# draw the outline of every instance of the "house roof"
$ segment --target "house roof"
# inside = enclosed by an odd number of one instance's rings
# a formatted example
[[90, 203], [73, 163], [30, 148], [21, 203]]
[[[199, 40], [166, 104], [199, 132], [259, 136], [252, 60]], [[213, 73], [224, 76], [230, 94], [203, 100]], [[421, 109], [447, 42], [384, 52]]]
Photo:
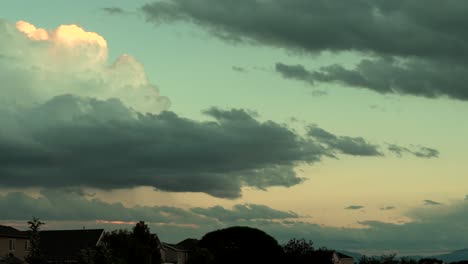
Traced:
[[349, 256], [339, 252], [335, 251], [335, 252], [340, 259], [346, 258], [350, 258], [353, 259], [353, 257]]
[[47, 230], [39, 232], [40, 238], [40, 246], [48, 261], [54, 261], [75, 260], [81, 250], [92, 247], [94, 247], [99, 243], [104, 231], [103, 229], [84, 229], [80, 230]]
[[27, 233], [20, 231], [14, 228], [13, 227], [0, 225], [0, 237], [4, 237], [19, 238], [26, 238], [30, 237], [27, 235]]
[[163, 249], [170, 249], [176, 251], [189, 251], [185, 249], [178, 246], [178, 245], [166, 243], [162, 242], [161, 244]]
[[199, 245], [199, 240], [197, 239], [192, 238], [188, 238], [176, 244], [177, 247], [183, 249], [191, 251], [192, 250]]

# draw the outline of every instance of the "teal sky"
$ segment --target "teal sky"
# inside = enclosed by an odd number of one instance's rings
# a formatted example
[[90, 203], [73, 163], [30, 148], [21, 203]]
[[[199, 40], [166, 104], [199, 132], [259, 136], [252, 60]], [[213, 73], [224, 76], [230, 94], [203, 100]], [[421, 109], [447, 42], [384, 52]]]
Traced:
[[[198, 1], [203, 12], [198, 13], [182, 0], [165, 1], [174, 5], [185, 19], [169, 16], [161, 23], [154, 22], [162, 14], [141, 10], [149, 0], [125, 1], [11, 1], [2, 4], [0, 16], [4, 24], [12, 27], [21, 20], [51, 31], [62, 25], [75, 24], [87, 31], [97, 33], [106, 40], [109, 57], [105, 64], [107, 68], [123, 54], [130, 55], [143, 65], [149, 84], [155, 85], [170, 102], [168, 110], [192, 122], [212, 121], [217, 118], [201, 112], [216, 107], [223, 110], [242, 109], [263, 125], [272, 122], [300, 138], [304, 148], [309, 147], [307, 134], [311, 133], [313, 142], [327, 149], [317, 160], [287, 158], [264, 167], [255, 167], [255, 172], [292, 164], [294, 173], [305, 181], [285, 184], [288, 176], [279, 175], [272, 184], [268, 177], [260, 179], [263, 184], [243, 179], [240, 195], [233, 197], [218, 195], [213, 190], [182, 188], [178, 181], [208, 181], [184, 170], [183, 177], [162, 180], [168, 187], [155, 180], [153, 184], [130, 180], [134, 172], [129, 170], [126, 178], [95, 185], [85, 182], [75, 181], [54, 185], [16, 183], [27, 179], [25, 175], [16, 176], [3, 171], [5, 180], [1, 181], [0, 209], [16, 194], [27, 204], [38, 203], [44, 206], [42, 219], [49, 223], [48, 228], [80, 228], [82, 224], [118, 228], [112, 221], [132, 222], [145, 219], [164, 241], [203, 235], [205, 231], [228, 225], [247, 224], [264, 227], [281, 241], [294, 236], [302, 236], [327, 246], [366, 252], [390, 250], [450, 250], [466, 247], [468, 240], [454, 235], [452, 240], [435, 237], [433, 246], [421, 242], [432, 230], [438, 229], [456, 234], [468, 212], [465, 196], [468, 192], [467, 164], [468, 104], [468, 87], [461, 76], [468, 71], [467, 64], [451, 57], [450, 52], [440, 44], [443, 56], [429, 54], [440, 47], [427, 47], [422, 36], [418, 47], [424, 51], [411, 52], [380, 48], [370, 45], [342, 42], [343, 49], [323, 41], [326, 48], [313, 46], [321, 40], [308, 42], [275, 34], [275, 25], [271, 24], [271, 41], [256, 35], [254, 28], [263, 24], [252, 24], [252, 29], [228, 25], [226, 21], [236, 22], [234, 10], [232, 19], [224, 20], [209, 12], [209, 0]], [[327, 71], [323, 67], [336, 64], [350, 71], [357, 68], [363, 59], [374, 61], [387, 56], [408, 64], [389, 78], [394, 78], [392, 90], [380, 93], [370, 80], [367, 85], [356, 85], [328, 71], [329, 82], [316, 73]], [[60, 195], [73, 206], [91, 216], [85, 219], [58, 217], [54, 213], [55, 200]], [[125, 102], [124, 95], [94, 96], [93, 92], [80, 92], [68, 82], [54, 96], [69, 94], [101, 100], [116, 98]], [[240, 216], [247, 211], [236, 210], [236, 205], [245, 205], [252, 215], [256, 209], [252, 205], [261, 205], [279, 214], [269, 218]], [[119, 202], [128, 212], [120, 219], [118, 213], [105, 216], [94, 215], [96, 203], [112, 212]], [[0, 55], [23, 51], [21, 45], [0, 44]], [[432, 86], [431, 77], [412, 70], [411, 63], [438, 74]], [[0, 221], [21, 226], [24, 219], [12, 213]], [[401, 232], [413, 232], [414, 242], [411, 246], [396, 237]], [[227, 41], [217, 37], [217, 32], [243, 37], [248, 41]], [[328, 131], [335, 141], [313, 134], [311, 127]], [[216, 215], [221, 209], [238, 216], [228, 220]], [[442, 75], [447, 69], [446, 65], [462, 73], [454, 77]], [[163, 212], [157, 217], [143, 210], [152, 207]], [[223, 127], [223, 133], [236, 133], [229, 130], [239, 124], [234, 122]], [[19, 83], [11, 77], [4, 85], [4, 94], [9, 93], [6, 85]], [[454, 86], [462, 83], [459, 90], [439, 86], [452, 82]], [[391, 31], [396, 38], [406, 36], [396, 27]], [[422, 91], [411, 89], [413, 83], [427, 85]], [[14, 71], [19, 69], [4, 62], [0, 68]], [[402, 15], [418, 17], [400, 5]], [[286, 65], [291, 72], [281, 72], [278, 63]], [[468, 43], [468, 38], [454, 34], [461, 43]], [[32, 62], [25, 59], [19, 63], [27, 69]], [[73, 82], [73, 86], [88, 85], [89, 78], [82, 82]], [[399, 148], [401, 155], [387, 148], [393, 144]], [[110, 13], [103, 8], [118, 8], [122, 12]], [[433, 37], [438, 38], [438, 26], [432, 26]], [[323, 31], [333, 30], [333, 25], [324, 23]], [[66, 189], [80, 190], [68, 198]], [[284, 15], [285, 27], [295, 25]], [[380, 63], [372, 65], [377, 79]], [[61, 80], [60, 68], [51, 79]], [[93, 74], [93, 67], [78, 74]], [[47, 132], [54, 133], [52, 126], [44, 125]], [[68, 141], [79, 142], [80, 138], [69, 137]], [[65, 169], [58, 177], [68, 178]], [[168, 213], [166, 207], [174, 208], [177, 212]], [[271, 0], [271, 6], [285, 1]], [[211, 144], [200, 150], [210, 152]], [[194, 143], [182, 140], [179, 146]], [[256, 1], [240, 1], [242, 6]], [[112, 156], [112, 148], [102, 154]], [[253, 173], [248, 167], [238, 171]], [[128, 106], [140, 112], [137, 104]], [[381, 70], [390, 71], [395, 63]], [[45, 96], [41, 104], [53, 99]], [[420, 32], [426, 32], [420, 20]], [[294, 27], [291, 31], [300, 33], [301, 29]], [[290, 173], [280, 170], [266, 173]], [[465, 56], [464, 50], [459, 50], [460, 57]], [[34, 46], [32, 53], [41, 51]], [[201, 213], [192, 208], [207, 210]], [[41, 172], [30, 177], [41, 177]], [[24, 43], [35, 42], [25, 38]], [[468, 4], [460, 8], [468, 10]]]

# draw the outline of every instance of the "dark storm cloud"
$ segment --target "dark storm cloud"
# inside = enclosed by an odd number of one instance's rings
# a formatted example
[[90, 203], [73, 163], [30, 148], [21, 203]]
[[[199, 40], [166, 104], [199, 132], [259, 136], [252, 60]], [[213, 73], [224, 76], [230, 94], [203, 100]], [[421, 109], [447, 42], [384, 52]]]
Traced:
[[130, 188], [140, 186], [151, 186], [161, 190], [177, 192], [203, 192], [217, 197], [230, 198], [240, 197], [242, 186], [249, 186], [264, 190], [273, 186], [291, 187], [304, 181], [294, 171], [296, 166], [318, 162], [324, 157], [336, 157], [337, 153], [358, 156], [382, 156], [376, 146], [359, 137], [336, 136], [316, 126], [310, 126], [308, 136], [300, 136], [285, 126], [271, 121], [260, 122], [250, 113], [241, 109], [224, 110], [212, 108], [203, 112], [214, 120], [201, 122], [180, 117], [172, 112], [163, 112], [158, 115], [138, 113], [127, 108], [117, 99], [102, 101], [94, 99], [66, 95], [56, 97], [31, 109], [8, 109], [3, 106], [0, 110], [0, 185], [8, 187], [41, 187], [54, 188], [74, 186], [83, 186], [105, 189]]
[[183, 21], [194, 23], [210, 31], [216, 36], [231, 41], [264, 44], [313, 53], [325, 51], [355, 51], [373, 58], [365, 59], [353, 69], [348, 69], [338, 65], [325, 66], [317, 70], [309, 71], [300, 65], [286, 65], [278, 62], [276, 69], [286, 78], [298, 79], [310, 83], [338, 82], [345, 86], [364, 88], [381, 93], [390, 93], [405, 94], [433, 98], [444, 96], [462, 100], [468, 100], [468, 66], [466, 62], [468, 57], [468, 2], [453, 0], [445, 1], [442, 6], [437, 0], [398, 1], [374, 0], [343, 1], [337, 0], [326, 1], [290, 0], [269, 0], [265, 1], [253, 0], [240, 1], [220, 0], [172, 0], [163, 2], [155, 2], [144, 5], [142, 10], [148, 21], [156, 23]]
[[345, 154], [359, 156], [384, 156], [378, 149], [379, 147], [368, 142], [361, 137], [337, 136], [319, 127], [315, 126], [310, 126], [308, 129], [308, 134], [316, 140], [316, 141], [325, 145], [329, 148], [334, 151], [338, 151]]
[[102, 10], [109, 14], [114, 15], [122, 14], [126, 13], [126, 11], [119, 7], [105, 7], [100, 9]]
[[439, 157], [439, 151], [435, 149], [426, 147], [418, 146], [411, 146], [412, 149], [405, 147], [400, 146], [393, 144], [389, 144], [388, 146], [388, 150], [394, 153], [398, 156], [401, 157], [404, 153], [408, 153], [420, 158], [435, 158]]
[[397, 93], [395, 94], [420, 96], [430, 98], [434, 98], [444, 96], [461, 100], [468, 100], [468, 89], [466, 85], [468, 82], [468, 66], [441, 62], [437, 62], [418, 60], [409, 60], [405, 62], [401, 60], [392, 58], [363, 60], [353, 69], [347, 69], [337, 64], [320, 68], [319, 70], [314, 71], [310, 71], [301, 65], [288, 65], [280, 63], [276, 63], [276, 71], [280, 73], [284, 78], [300, 80], [308, 83], [312, 85], [319, 83], [325, 83], [332, 82], [341, 84], [345, 87], [365, 88], [382, 94]]
[[359, 210], [364, 208], [364, 206], [358, 205], [351, 205], [346, 207], [343, 209], [350, 210]]
[[424, 205], [442, 205], [442, 203], [436, 201], [430, 200], [424, 200], [423, 203], [424, 201]]
[[193, 208], [192, 212], [212, 218], [214, 218], [224, 222], [227, 222], [241, 220], [268, 219], [277, 219], [296, 218], [299, 216], [292, 212], [288, 212], [276, 210], [264, 205], [249, 204], [245, 205], [235, 205], [232, 210], [228, 210], [221, 206], [216, 206], [208, 208]]
[[203, 112], [214, 120], [209, 122], [200, 122], [180, 117], [172, 112], [164, 112], [158, 115], [145, 115], [129, 110], [117, 100], [100, 101], [66, 95], [57, 97], [33, 109], [21, 111], [0, 110], [0, 175], [0, 185], [13, 187], [41, 186], [45, 187], [88, 186], [105, 189], [126, 188], [137, 186], [152, 186], [161, 190], [181, 192], [204, 192], [215, 196], [229, 198], [239, 197], [242, 185], [264, 189], [273, 186], [292, 186], [303, 182], [294, 171], [295, 166], [319, 161], [329, 151], [319, 144], [298, 135], [284, 126], [271, 121], [259, 122], [241, 108], [227, 111], [213, 108]]
[[235, 1], [227, 0], [170, 0], [150, 3], [143, 6], [142, 10], [148, 20], [156, 23], [178, 21], [188, 21], [206, 28], [216, 35], [232, 40], [245, 41], [254, 41], [265, 44], [300, 49], [311, 52], [327, 50], [335, 51], [352, 50], [392, 55], [449, 58], [455, 60], [465, 57], [468, 53], [467, 43], [468, 39], [468, 19], [466, 15], [468, 11], [468, 3], [455, 0], [445, 1], [442, 6], [438, 0], [422, 0], [412, 1], [360, 0], [356, 1], [324, 0], [313, 1], [305, 0], [268, 0], [264, 1], [254, 0]]

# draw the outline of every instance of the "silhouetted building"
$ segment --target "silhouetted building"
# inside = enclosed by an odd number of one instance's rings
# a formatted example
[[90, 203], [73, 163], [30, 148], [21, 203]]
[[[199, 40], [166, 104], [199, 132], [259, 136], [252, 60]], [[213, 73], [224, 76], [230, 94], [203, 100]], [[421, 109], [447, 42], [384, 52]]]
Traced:
[[184, 264], [187, 263], [188, 259], [189, 250], [184, 249], [173, 244], [170, 244], [162, 242], [161, 245], [161, 255], [162, 263], [180, 264]]
[[104, 229], [83, 229], [81, 230], [50, 230], [40, 231], [40, 246], [45, 256], [48, 263], [77, 263], [81, 254], [86, 250], [90, 250], [98, 246], [104, 233]]
[[353, 257], [335, 251], [334, 253], [333, 251], [332, 260], [333, 264], [354, 264], [354, 260]]

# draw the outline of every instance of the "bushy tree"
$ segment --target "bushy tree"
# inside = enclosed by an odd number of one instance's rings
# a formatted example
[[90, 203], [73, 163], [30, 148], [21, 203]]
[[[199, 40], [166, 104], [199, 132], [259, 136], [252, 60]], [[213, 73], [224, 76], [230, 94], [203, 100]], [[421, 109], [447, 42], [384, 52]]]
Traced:
[[203, 236], [199, 243], [200, 247], [205, 248], [213, 254], [214, 258], [213, 264], [237, 264], [239, 263], [248, 264], [269, 263], [267, 264], [282, 263], [283, 251], [281, 247], [274, 238], [262, 231], [254, 228], [246, 227], [232, 227], [228, 228], [210, 232]]
[[305, 263], [310, 263], [313, 257], [314, 251], [313, 242], [309, 240], [308, 242], [304, 239], [298, 239], [292, 238], [287, 243], [282, 246], [286, 259], [291, 263], [296, 263], [300, 264]]
[[117, 230], [105, 233], [103, 240], [103, 245], [97, 255], [99, 257], [104, 260], [111, 259], [111, 263], [120, 264], [126, 263], [145, 264], [157, 264], [161, 263], [160, 247], [160, 243], [157, 236], [151, 234], [149, 229], [145, 222], [139, 221], [133, 228], [132, 232], [125, 230]]
[[196, 247], [190, 252], [187, 264], [213, 264], [214, 262], [214, 256], [208, 249], [204, 248]]
[[27, 263], [32, 264], [42, 264], [46, 263], [46, 260], [40, 246], [40, 234], [39, 234], [41, 226], [45, 224], [46, 223], [42, 222], [37, 218], [33, 217], [32, 221], [28, 221], [29, 229], [30, 241], [29, 252], [26, 258], [25, 259]]

